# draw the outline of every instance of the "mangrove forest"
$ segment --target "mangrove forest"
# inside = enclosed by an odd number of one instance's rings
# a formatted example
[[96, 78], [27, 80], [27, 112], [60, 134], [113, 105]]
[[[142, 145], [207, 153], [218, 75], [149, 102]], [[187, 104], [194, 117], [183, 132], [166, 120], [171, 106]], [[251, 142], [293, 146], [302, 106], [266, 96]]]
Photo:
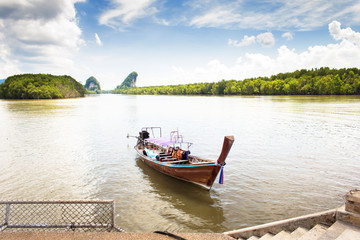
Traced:
[[356, 68], [331, 69], [326, 67], [309, 70], [303, 69], [288, 73], [281, 73], [268, 77], [261, 77], [242, 80], [225, 80], [215, 83], [197, 83], [181, 85], [158, 86], [142, 87], [116, 88], [112, 93], [129, 94], [158, 95], [360, 95], [360, 70]]
[[56, 76], [48, 74], [21, 74], [8, 77], [0, 86], [0, 98], [7, 99], [50, 99], [67, 98], [84, 97], [86, 90], [82, 84], [78, 82], [70, 76]]

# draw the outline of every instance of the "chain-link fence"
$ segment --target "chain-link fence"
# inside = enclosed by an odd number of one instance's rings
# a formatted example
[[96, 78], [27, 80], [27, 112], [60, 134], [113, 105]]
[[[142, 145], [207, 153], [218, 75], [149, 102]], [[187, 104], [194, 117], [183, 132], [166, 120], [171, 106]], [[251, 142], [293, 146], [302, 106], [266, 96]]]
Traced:
[[97, 231], [106, 232], [104, 231], [113, 232], [123, 232], [123, 230], [116, 226], [114, 222], [114, 201], [0, 201], [0, 231], [73, 231], [92, 232]]

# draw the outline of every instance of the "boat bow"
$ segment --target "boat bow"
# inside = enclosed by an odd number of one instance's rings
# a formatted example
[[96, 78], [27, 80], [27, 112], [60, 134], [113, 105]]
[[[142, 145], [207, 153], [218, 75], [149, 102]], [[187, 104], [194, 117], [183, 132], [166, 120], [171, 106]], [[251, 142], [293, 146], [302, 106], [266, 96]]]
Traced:
[[224, 139], [222, 150], [220, 155], [217, 161], [218, 166], [219, 165], [223, 165], [225, 163], [225, 159], [226, 159], [229, 152], [233, 144], [234, 140], [234, 136], [225, 136]]
[[234, 141], [234, 136], [225, 136], [224, 139], [222, 150], [218, 159], [216, 163], [216, 167], [213, 169], [212, 176], [209, 180], [207, 184], [211, 189], [211, 187], [217, 176], [220, 170], [219, 184], [223, 184], [224, 177], [223, 172], [223, 168], [225, 165], [225, 161], [232, 146]]

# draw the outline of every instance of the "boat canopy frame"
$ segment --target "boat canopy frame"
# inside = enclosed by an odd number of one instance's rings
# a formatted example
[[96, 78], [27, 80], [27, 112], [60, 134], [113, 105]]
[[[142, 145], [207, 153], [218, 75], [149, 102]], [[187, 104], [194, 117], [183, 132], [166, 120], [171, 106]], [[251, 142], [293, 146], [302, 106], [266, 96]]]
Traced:
[[[194, 143], [184, 141], [183, 136], [179, 134], [178, 130], [170, 132], [170, 139], [168, 138], [163, 138], [162, 136], [162, 132], [161, 127], [143, 127], [142, 130], [148, 132], [153, 137], [144, 139], [144, 143], [147, 143], [154, 144], [160, 147], [164, 147], [168, 148], [170, 147], [174, 148], [178, 147], [183, 150], [185, 146], [187, 151], [189, 149], [193, 144]], [[157, 133], [153, 131], [158, 131], [158, 135]]]
[[156, 130], [156, 128], [159, 132], [159, 138], [163, 137], [162, 136], [162, 131], [161, 127], [144, 127], [140, 130], [143, 131], [145, 131], [149, 133], [149, 134], [151, 133], [153, 138], [156, 138], [157, 135], [155, 134], [154, 130]]

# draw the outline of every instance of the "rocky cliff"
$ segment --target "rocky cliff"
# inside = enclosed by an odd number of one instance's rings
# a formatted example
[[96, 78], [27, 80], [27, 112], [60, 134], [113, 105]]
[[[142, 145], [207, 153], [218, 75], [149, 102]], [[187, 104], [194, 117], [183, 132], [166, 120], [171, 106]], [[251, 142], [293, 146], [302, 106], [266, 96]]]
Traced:
[[129, 74], [126, 78], [121, 84], [122, 85], [117, 86], [116, 89], [124, 89], [131, 88], [136, 86], [136, 82], [138, 74], [135, 72], [133, 72]]
[[101, 91], [101, 87], [99, 81], [94, 77], [93, 76], [89, 77], [86, 81], [85, 86], [84, 84], [85, 89], [87, 89], [89, 91], [94, 91], [96, 93], [100, 93]]

